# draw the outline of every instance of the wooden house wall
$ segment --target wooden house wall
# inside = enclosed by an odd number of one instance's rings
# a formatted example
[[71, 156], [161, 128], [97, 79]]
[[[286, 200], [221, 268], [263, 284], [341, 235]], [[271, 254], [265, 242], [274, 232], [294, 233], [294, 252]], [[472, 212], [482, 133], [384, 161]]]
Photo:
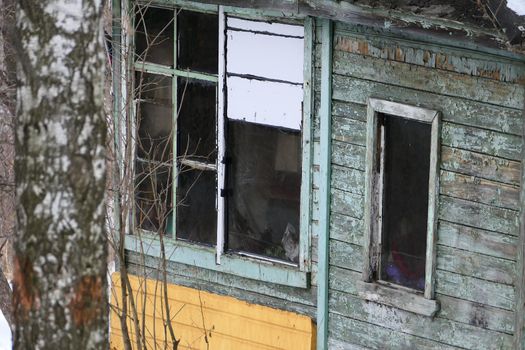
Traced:
[[[522, 63], [469, 51], [421, 44], [389, 37], [387, 32], [335, 23], [333, 42], [331, 198], [329, 285], [329, 343], [331, 348], [354, 348], [424, 349], [437, 348], [496, 349], [512, 347], [514, 322], [520, 172], [523, 95], [523, 86], [519, 82], [525, 71]], [[439, 213], [437, 252], [436, 297], [442, 308], [434, 319], [364, 300], [359, 297], [357, 287], [363, 264], [363, 231], [366, 118], [366, 97], [377, 97], [442, 111]], [[319, 99], [320, 81], [316, 80], [315, 153], [319, 151]], [[314, 240], [320, 234], [317, 223], [319, 208], [315, 200], [313, 213]], [[319, 186], [318, 157], [314, 162], [314, 194]], [[316, 66], [320, 68], [321, 41], [316, 40]]]

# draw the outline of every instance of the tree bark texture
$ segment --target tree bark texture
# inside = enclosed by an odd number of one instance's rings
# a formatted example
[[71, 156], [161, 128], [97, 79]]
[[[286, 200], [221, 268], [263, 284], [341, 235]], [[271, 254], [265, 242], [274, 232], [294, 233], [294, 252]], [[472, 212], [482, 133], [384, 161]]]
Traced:
[[102, 42], [102, 0], [19, 0], [16, 27], [18, 64], [17, 121], [15, 140], [15, 173], [17, 208], [17, 236], [15, 245], [14, 300], [15, 318], [14, 349], [107, 349], [108, 318], [106, 267], [107, 248], [104, 227], [104, 194], [106, 171], [104, 151], [106, 128], [103, 112], [103, 86], [104, 58]]

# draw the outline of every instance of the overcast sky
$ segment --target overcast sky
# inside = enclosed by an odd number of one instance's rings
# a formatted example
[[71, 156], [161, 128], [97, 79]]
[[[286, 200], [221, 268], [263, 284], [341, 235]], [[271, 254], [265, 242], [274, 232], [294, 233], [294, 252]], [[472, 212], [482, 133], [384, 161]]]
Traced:
[[525, 0], [507, 0], [508, 7], [512, 9], [514, 11], [519, 15], [525, 15]]

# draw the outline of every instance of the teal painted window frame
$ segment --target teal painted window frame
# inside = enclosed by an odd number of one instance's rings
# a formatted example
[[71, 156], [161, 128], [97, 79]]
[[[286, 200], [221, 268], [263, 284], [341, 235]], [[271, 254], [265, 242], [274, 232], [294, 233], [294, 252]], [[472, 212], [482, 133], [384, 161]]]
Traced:
[[[282, 13], [271, 11], [248, 9], [197, 3], [186, 1], [168, 1], [147, 2], [147, 6], [156, 6], [219, 14], [219, 32], [224, 30], [225, 13], [256, 20], [270, 20], [304, 25], [304, 65], [302, 135], [302, 179], [301, 184], [299, 265], [274, 259], [223, 252], [217, 254], [223, 242], [217, 241], [217, 246], [213, 247], [178, 240], [174, 237], [163, 236], [162, 241], [164, 252], [161, 251], [161, 241], [157, 235], [140, 229], [133, 229], [134, 235], [127, 235], [124, 244], [127, 250], [158, 257], [166, 256], [166, 260], [262, 281], [307, 289], [310, 285], [311, 259], [311, 188], [312, 180], [311, 167], [313, 156], [312, 122], [313, 104], [313, 68], [314, 22], [310, 17], [288, 16], [283, 17]], [[132, 67], [130, 73], [138, 71], [173, 77], [188, 77], [217, 83], [217, 97], [223, 89], [223, 78], [219, 69], [219, 74], [210, 74], [188, 71], [182, 71], [168, 66], [138, 61], [129, 63]], [[173, 104], [177, 106], [177, 79], [173, 79]], [[176, 108], [174, 108], [173, 116], [174, 134], [176, 136]], [[129, 48], [133, 46], [133, 36], [130, 37], [128, 45], [128, 52], [135, 52]], [[176, 186], [173, 186], [172, 200], [176, 199]], [[173, 166], [173, 184], [176, 179], [176, 166]], [[175, 139], [173, 145], [173, 153], [177, 154]], [[223, 113], [217, 104], [218, 116]], [[173, 222], [175, 222], [176, 210], [173, 210]], [[177, 38], [176, 27], [174, 24], [174, 37]], [[176, 58], [176, 45], [174, 45], [174, 57]], [[134, 209], [129, 215], [134, 216]]]
[[[434, 316], [439, 309], [439, 303], [434, 299], [436, 258], [437, 213], [439, 190], [439, 160], [441, 113], [438, 111], [375, 98], [369, 98], [367, 110], [367, 138], [365, 198], [365, 240], [363, 254], [363, 269], [362, 278], [364, 283], [360, 283], [359, 294], [365, 299], [396, 307], [427, 316]], [[377, 149], [378, 117], [379, 113], [400, 117], [430, 124], [431, 128], [428, 211], [427, 226], [425, 268], [425, 287], [423, 293], [412, 289], [373, 278], [372, 274], [380, 258], [381, 233], [377, 223], [379, 216], [377, 207], [383, 196], [376, 189], [377, 173], [374, 169], [380, 153]]]

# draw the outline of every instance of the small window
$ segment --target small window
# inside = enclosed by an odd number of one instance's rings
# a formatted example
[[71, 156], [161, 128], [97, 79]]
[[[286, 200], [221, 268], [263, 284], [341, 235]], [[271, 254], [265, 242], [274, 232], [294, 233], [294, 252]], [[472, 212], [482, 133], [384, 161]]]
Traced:
[[428, 186], [430, 163], [431, 124], [387, 114], [378, 114], [378, 131], [380, 159], [378, 172], [380, 176], [378, 180], [383, 189], [378, 198], [379, 204], [381, 253], [380, 267], [377, 272], [379, 279], [419, 290], [424, 290], [428, 208]]
[[367, 243], [365, 257], [364, 279], [368, 282], [375, 282], [389, 286], [400, 286], [417, 294], [424, 294], [425, 298], [432, 299], [435, 255], [436, 205], [438, 178], [437, 171], [439, 112], [382, 100], [370, 99], [368, 108], [367, 155], [367, 182], [366, 197], [367, 209], [365, 220]]

